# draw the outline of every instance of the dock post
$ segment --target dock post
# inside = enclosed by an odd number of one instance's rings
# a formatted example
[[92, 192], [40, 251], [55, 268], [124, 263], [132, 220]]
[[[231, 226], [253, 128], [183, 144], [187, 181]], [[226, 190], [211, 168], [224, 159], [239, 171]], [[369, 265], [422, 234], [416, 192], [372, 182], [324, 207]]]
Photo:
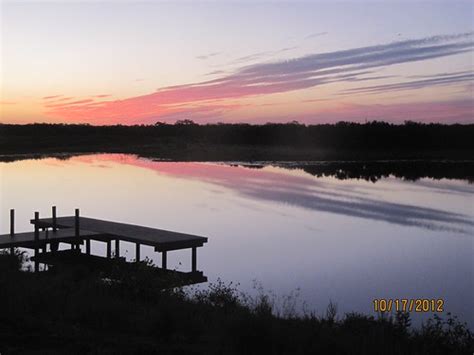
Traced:
[[52, 215], [53, 231], [56, 232], [57, 230], [57, 211], [56, 206], [52, 206]]
[[120, 248], [119, 239], [115, 239], [115, 258], [119, 258], [120, 256]]
[[90, 255], [90, 239], [86, 239], [86, 254], [89, 255]]
[[37, 257], [38, 259], [38, 247], [35, 247], [34, 252], [34, 259], [35, 257], [34, 264], [34, 272], [38, 272], [39, 270], [39, 263]]
[[140, 243], [136, 243], [136, 262], [139, 262], [140, 260]]
[[162, 254], [162, 267], [163, 269], [167, 269], [167, 251], [163, 251]]
[[192, 249], [192, 258], [191, 262], [192, 266], [192, 272], [196, 272], [197, 270], [197, 249], [198, 248], [194, 247]]
[[74, 245], [74, 249], [78, 250], [79, 248], [78, 240], [80, 235], [79, 231], [80, 229], [80, 212], [78, 208], [76, 208], [75, 211], [75, 235], [76, 241]]
[[10, 209], [10, 235], [13, 236], [14, 236], [15, 232], [14, 219], [15, 221], [15, 211], [14, 209]]
[[[15, 233], [15, 228], [14, 224], [15, 216], [15, 211], [14, 209], [10, 209], [10, 234], [12, 238], [14, 237]], [[11, 255], [15, 254], [14, 253], [14, 247], [11, 247], [10, 250]]]
[[35, 224], [34, 231], [35, 239], [34, 258], [35, 256], [34, 265], [34, 272], [38, 272], [39, 268], [38, 258], [39, 254], [38, 243], [37, 243], [39, 240], [39, 213], [37, 210], [34, 215]]
[[78, 238], [79, 236], [80, 220], [79, 213], [79, 209], [75, 209], [75, 237]]
[[109, 239], [107, 242], [107, 258], [111, 258], [111, 242]]
[[34, 221], [35, 219], [35, 225], [34, 229], [35, 237], [35, 241], [38, 241], [39, 239], [39, 212], [35, 212], [34, 217], [35, 215]]

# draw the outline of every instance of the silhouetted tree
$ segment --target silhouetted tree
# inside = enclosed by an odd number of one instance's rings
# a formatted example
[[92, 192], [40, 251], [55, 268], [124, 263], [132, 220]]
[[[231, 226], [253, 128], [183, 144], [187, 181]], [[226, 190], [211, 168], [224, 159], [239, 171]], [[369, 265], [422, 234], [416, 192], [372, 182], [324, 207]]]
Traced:
[[187, 119], [183, 119], [185, 120], [177, 120], [175, 124], [176, 125], [197, 125], [193, 120]]

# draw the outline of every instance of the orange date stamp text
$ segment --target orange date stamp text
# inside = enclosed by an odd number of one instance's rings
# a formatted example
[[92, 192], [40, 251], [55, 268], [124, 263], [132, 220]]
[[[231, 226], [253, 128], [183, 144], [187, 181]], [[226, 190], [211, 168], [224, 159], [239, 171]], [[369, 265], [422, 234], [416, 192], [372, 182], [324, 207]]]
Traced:
[[373, 302], [374, 312], [390, 312], [394, 311], [409, 312], [444, 312], [444, 303], [445, 303], [443, 299], [382, 299], [374, 299]]

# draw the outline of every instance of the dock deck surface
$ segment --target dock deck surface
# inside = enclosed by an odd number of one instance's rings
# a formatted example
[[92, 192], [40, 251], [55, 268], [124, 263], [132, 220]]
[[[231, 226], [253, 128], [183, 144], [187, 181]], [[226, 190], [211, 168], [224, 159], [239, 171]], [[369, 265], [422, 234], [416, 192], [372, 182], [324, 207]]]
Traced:
[[[199, 236], [135, 225], [96, 219], [81, 216], [79, 222], [81, 234], [83, 230], [88, 231], [104, 236], [108, 236], [112, 239], [118, 239], [131, 242], [155, 247], [159, 251], [164, 251], [204, 246], [202, 245], [207, 242], [207, 238]], [[74, 215], [65, 217], [58, 217], [56, 221], [58, 228], [64, 228], [72, 230], [74, 233], [75, 219]], [[43, 219], [39, 219], [39, 226], [52, 228], [53, 224], [53, 218], [47, 218]], [[31, 223], [36, 223], [32, 219]]]
[[[21, 247], [30, 247], [43, 244], [46, 242], [72, 242], [73, 240], [77, 240], [74, 228], [69, 228], [67, 229], [59, 229], [55, 231], [50, 230], [48, 231], [39, 231], [37, 240], [35, 240], [35, 232], [31, 232], [15, 233], [13, 236], [9, 234], [0, 235], [0, 248]], [[80, 233], [81, 238], [90, 238], [92, 239], [100, 237], [102, 233], [100, 233], [82, 229]]]

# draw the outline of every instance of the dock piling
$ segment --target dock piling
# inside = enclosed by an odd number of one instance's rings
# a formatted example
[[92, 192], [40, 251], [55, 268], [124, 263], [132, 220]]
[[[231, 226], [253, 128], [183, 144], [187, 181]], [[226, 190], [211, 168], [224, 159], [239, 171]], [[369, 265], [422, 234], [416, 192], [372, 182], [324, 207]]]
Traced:
[[197, 271], [197, 249], [198, 248], [194, 247], [192, 249], [192, 272], [193, 272]]
[[34, 272], [38, 272], [39, 271], [39, 267], [38, 256], [39, 255], [38, 251], [38, 247], [35, 247], [34, 252]]
[[[15, 216], [15, 211], [14, 209], [10, 209], [10, 236], [13, 238], [15, 234], [15, 228], [14, 224]], [[14, 253], [14, 248], [12, 247], [11, 246], [10, 251], [11, 255], [15, 254]]]
[[56, 206], [52, 206], [52, 219], [53, 227], [53, 231], [56, 232], [57, 228], [57, 211]]
[[140, 243], [136, 243], [136, 262], [139, 262], [140, 260]]
[[39, 212], [35, 212], [34, 217], [35, 223], [34, 221], [35, 227], [34, 226], [35, 237], [35, 241], [38, 241], [39, 239]]
[[[34, 214], [35, 225], [34, 232], [34, 236], [35, 242], [38, 242], [39, 240], [39, 213], [37, 210]], [[35, 256], [34, 265], [34, 272], [38, 272], [39, 270], [39, 265], [37, 257], [38, 257], [39, 253], [38, 245], [39, 244], [35, 243], [34, 250], [34, 258]]]
[[75, 235], [78, 239], [79, 236], [80, 224], [80, 213], [79, 209], [75, 209]]
[[14, 236], [15, 232], [15, 224], [14, 226], [15, 218], [15, 211], [16, 210], [12, 209], [10, 211], [10, 235], [13, 236]]
[[90, 239], [86, 239], [86, 254], [89, 255], [90, 255], [91, 252], [90, 247]]
[[[75, 224], [74, 222], [75, 228], [75, 237], [78, 238], [79, 238], [80, 234], [80, 212], [78, 208], [76, 208], [75, 211]], [[75, 244], [73, 249], [78, 250], [80, 249], [78, 242], [78, 240], [76, 240]]]
[[119, 258], [120, 256], [120, 248], [119, 239], [116, 239], [115, 242], [115, 258]]
[[107, 258], [111, 258], [111, 242], [109, 239], [107, 242]]
[[163, 251], [162, 254], [162, 267], [163, 269], [167, 269], [167, 251]]

